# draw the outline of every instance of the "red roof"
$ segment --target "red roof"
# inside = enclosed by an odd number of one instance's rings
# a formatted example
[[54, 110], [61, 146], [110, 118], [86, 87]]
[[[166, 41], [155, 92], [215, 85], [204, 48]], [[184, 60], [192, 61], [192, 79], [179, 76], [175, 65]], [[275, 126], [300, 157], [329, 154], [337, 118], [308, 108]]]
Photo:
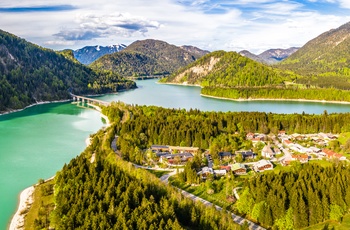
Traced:
[[327, 149], [323, 149], [322, 151], [326, 154], [328, 158], [340, 158], [344, 156], [342, 155], [334, 152], [334, 151]]

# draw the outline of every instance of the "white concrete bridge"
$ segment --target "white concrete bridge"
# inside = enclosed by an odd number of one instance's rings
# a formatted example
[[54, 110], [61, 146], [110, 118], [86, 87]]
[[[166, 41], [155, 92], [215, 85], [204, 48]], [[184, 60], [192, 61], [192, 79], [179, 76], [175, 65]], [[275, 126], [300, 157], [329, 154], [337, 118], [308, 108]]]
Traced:
[[71, 94], [72, 97], [74, 102], [79, 102], [91, 104], [96, 105], [109, 106], [110, 104], [110, 102], [106, 102], [101, 100], [90, 98], [82, 96]]

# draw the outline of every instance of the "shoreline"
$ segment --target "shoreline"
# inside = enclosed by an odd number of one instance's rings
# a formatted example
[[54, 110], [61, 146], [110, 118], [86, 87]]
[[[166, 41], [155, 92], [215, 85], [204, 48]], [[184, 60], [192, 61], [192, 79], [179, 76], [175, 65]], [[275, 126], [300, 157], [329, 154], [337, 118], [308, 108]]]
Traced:
[[[11, 221], [8, 229], [11, 230], [19, 230], [23, 229], [24, 225], [24, 220], [26, 216], [29, 209], [33, 203], [34, 201], [33, 195], [35, 190], [35, 187], [39, 184], [36, 184], [26, 188], [20, 193], [19, 198], [18, 208], [17, 208], [16, 212], [11, 219]], [[44, 182], [47, 182], [54, 179], [55, 175], [45, 180]]]
[[202, 86], [198, 85], [183, 83], [170, 83], [156, 82], [156, 84], [172, 85], [183, 86], [198, 87], [203, 88]]
[[228, 100], [240, 102], [251, 101], [282, 101], [301, 102], [305, 102], [320, 103], [339, 104], [350, 104], [350, 102], [344, 101], [334, 101], [320, 100], [302, 99], [281, 99], [275, 98], [277, 99], [267, 98], [253, 98], [245, 99], [241, 98], [237, 99], [222, 97], [200, 94], [200, 96], [211, 98], [224, 100]]
[[24, 219], [28, 209], [29, 209], [33, 202], [33, 194], [35, 189], [34, 186], [30, 186], [22, 191], [19, 196], [19, 202], [18, 207], [16, 212], [12, 218], [9, 226], [9, 230], [16, 230], [23, 229], [24, 225]]
[[[34, 201], [33, 196], [35, 190], [35, 186], [39, 184], [35, 184], [35, 185], [28, 187], [21, 191], [20, 195], [19, 196], [19, 201], [17, 207], [18, 207], [15, 213], [12, 217], [9, 226], [8, 230], [22, 230], [24, 226], [24, 222], [27, 211], [30, 208]], [[93, 105], [92, 105], [100, 114], [102, 118], [104, 118], [106, 122], [106, 127], [108, 127], [111, 125], [109, 120], [107, 116], [103, 114], [100, 107]], [[91, 138], [90, 136], [85, 139], [85, 144], [87, 148], [91, 143]], [[45, 180], [45, 182], [49, 181], [55, 178], [55, 175]], [[54, 103], [61, 102], [63, 101], [59, 101], [55, 102], [46, 102], [49, 103]], [[33, 104], [32, 106], [39, 105], [37, 104]], [[70, 101], [72, 100], [67, 100]], [[43, 104], [45, 103], [40, 103]]]
[[0, 116], [9, 114], [22, 111], [31, 107], [44, 104], [57, 103], [69, 102], [73, 100], [71, 99], [66, 99], [64, 100], [48, 101], [36, 102], [38, 103], [31, 104], [21, 109], [17, 109], [1, 113], [0, 111]]
[[[217, 99], [235, 101], [239, 102], [252, 101], [280, 101], [303, 102], [320, 103], [339, 104], [350, 104], [350, 102], [346, 101], [337, 101], [317, 100], [305, 99], [293, 99], [273, 98], [251, 98], [245, 99], [241, 98], [237, 99], [222, 97], [207, 95], [201, 93], [200, 96]], [[198, 87], [203, 88], [203, 87], [199, 85], [180, 83], [168, 83], [156, 82], [156, 84], [174, 85], [181, 86], [187, 86]]]

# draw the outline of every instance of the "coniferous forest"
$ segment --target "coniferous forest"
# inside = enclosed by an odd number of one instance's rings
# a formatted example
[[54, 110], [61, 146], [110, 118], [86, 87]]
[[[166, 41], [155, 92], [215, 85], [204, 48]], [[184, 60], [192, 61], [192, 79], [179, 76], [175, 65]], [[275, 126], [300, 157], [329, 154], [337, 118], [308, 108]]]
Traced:
[[78, 94], [96, 94], [114, 92], [123, 89], [136, 88], [135, 82], [127, 80], [110, 71], [95, 71], [77, 62], [66, 52], [57, 53], [52, 50], [46, 49], [30, 43], [9, 33], [0, 30], [0, 112], [4, 112], [23, 108], [28, 105], [44, 101], [53, 101], [57, 100], [70, 99], [69, 93]]
[[283, 172], [278, 174], [272, 173], [260, 175], [251, 178], [247, 180], [244, 187], [245, 189], [236, 205], [239, 212], [248, 215], [253, 219], [259, 222], [266, 227], [275, 227], [279, 229], [287, 230], [298, 229], [323, 222], [330, 219], [336, 221], [341, 221], [344, 214], [348, 212], [350, 205], [350, 166], [342, 163], [334, 164], [330, 167], [324, 167], [314, 164], [306, 164], [295, 170], [290, 172]]
[[[231, 152], [246, 145], [243, 137], [248, 132], [277, 132], [282, 129], [291, 132], [341, 132], [350, 131], [350, 114], [326, 114], [318, 115], [296, 114], [277, 114], [234, 112], [202, 112], [198, 110], [168, 109], [152, 106], [132, 106], [121, 103], [112, 103], [112, 105], [102, 109], [112, 124], [109, 128], [100, 131], [93, 136], [90, 146], [79, 156], [66, 165], [56, 174], [54, 191], [56, 208], [51, 215], [50, 225], [58, 229], [241, 229], [225, 211], [218, 212], [214, 208], [195, 203], [185, 198], [173, 187], [164, 184], [156, 177], [145, 170], [136, 168], [129, 162], [144, 163], [146, 156], [145, 150], [153, 144], [195, 146], [203, 150], [214, 144], [219, 150], [229, 146]], [[350, 202], [350, 166], [342, 163], [335, 163], [327, 168], [312, 164], [298, 165], [288, 172], [259, 174], [246, 179], [241, 197], [234, 206], [237, 212], [259, 223], [266, 228], [279, 229], [298, 229], [328, 220], [341, 221], [344, 214], [348, 213]], [[195, 172], [201, 163], [196, 156], [186, 169]], [[117, 138], [117, 152], [111, 149], [111, 141]], [[184, 177], [197, 177], [196, 173], [190, 175], [185, 172]], [[42, 228], [41, 221], [36, 221], [38, 229]]]
[[[56, 175], [55, 195], [56, 207], [52, 215], [51, 226], [55, 226], [55, 229], [129, 229], [236, 229], [240, 229], [238, 225], [234, 223], [230, 215], [224, 212], [220, 212], [212, 207], [207, 207], [200, 203], [196, 203], [184, 197], [175, 189], [162, 183], [157, 177], [143, 169], [135, 169], [132, 164], [116, 158], [115, 154], [108, 146], [115, 133], [112, 129], [105, 133], [101, 131], [94, 137], [91, 146], [87, 148], [83, 154], [74, 159]], [[90, 163], [91, 154], [97, 155], [94, 163]], [[44, 226], [37, 225], [38, 229]]]

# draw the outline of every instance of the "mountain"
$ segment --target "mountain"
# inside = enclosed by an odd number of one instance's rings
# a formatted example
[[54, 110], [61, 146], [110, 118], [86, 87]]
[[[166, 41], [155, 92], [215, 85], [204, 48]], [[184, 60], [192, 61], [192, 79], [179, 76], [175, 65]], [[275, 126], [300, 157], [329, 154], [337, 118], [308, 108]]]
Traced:
[[197, 57], [201, 56], [201, 51], [197, 48], [183, 48], [158, 40], [148, 39], [146, 40], [136, 41], [123, 50], [119, 52], [101, 57], [90, 65], [92, 68], [99, 69], [111, 70], [122, 76], [136, 76], [159, 75], [166, 75], [171, 73], [178, 69], [191, 63], [197, 59]]
[[284, 49], [270, 49], [258, 55], [258, 57], [259, 57], [264, 60], [267, 64], [275, 64], [285, 59], [297, 51], [300, 48], [294, 47], [290, 47], [292, 48]]
[[252, 60], [235, 52], [215, 51], [204, 56], [188, 66], [181, 69], [161, 82], [191, 84], [200, 85], [204, 87], [251, 87], [271, 85], [277, 85], [283, 82], [278, 73], [272, 68]]
[[116, 44], [118, 45], [104, 46], [98, 46], [100, 45], [92, 46], [86, 46], [80, 49], [73, 51], [74, 55], [74, 56], [80, 63], [88, 65], [102, 56], [107, 54], [111, 54], [117, 52], [118, 52], [126, 48], [126, 45], [122, 44]]
[[94, 94], [99, 93], [114, 92], [118, 90], [135, 87], [135, 83], [121, 78], [112, 72], [102, 71], [94, 71], [90, 68], [79, 63], [74, 60], [71, 52], [66, 51], [59, 53], [35, 45], [7, 32], [0, 30], [0, 113], [23, 108], [28, 105], [44, 101], [50, 101], [66, 99], [70, 98], [69, 93], [80, 94]]
[[179, 47], [187, 51], [188, 52], [193, 54], [193, 56], [195, 56], [197, 60], [198, 59], [203, 56], [211, 52], [208, 52], [210, 51], [200, 49], [194, 46], [187, 45], [181, 46]]
[[275, 64], [283, 60], [288, 57], [299, 49], [300, 48], [294, 47], [290, 47], [292, 48], [284, 49], [270, 49], [265, 51], [258, 55], [256, 55], [246, 50], [240, 51], [239, 53], [243, 56], [247, 57], [255, 61], [266, 64], [270, 65]]
[[245, 50], [243, 50], [238, 53], [243, 56], [253, 60], [257, 62], [267, 64], [265, 60], [257, 55], [250, 52], [251, 51]]
[[336, 29], [333, 29], [322, 34], [308, 42], [296, 52], [276, 66], [282, 69], [290, 70], [298, 74], [306, 76], [301, 81], [301, 83], [307, 83], [312, 85], [316, 85], [320, 87], [332, 87], [346, 89], [350, 89], [350, 67], [350, 21]]

